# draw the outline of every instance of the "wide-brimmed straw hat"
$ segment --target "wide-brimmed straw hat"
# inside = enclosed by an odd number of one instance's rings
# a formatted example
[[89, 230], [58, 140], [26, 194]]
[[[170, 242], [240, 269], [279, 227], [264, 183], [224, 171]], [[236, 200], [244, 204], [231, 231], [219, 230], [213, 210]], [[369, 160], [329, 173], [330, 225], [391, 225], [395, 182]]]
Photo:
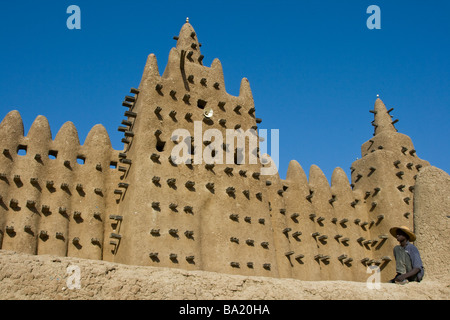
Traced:
[[414, 242], [416, 240], [416, 236], [409, 228], [405, 226], [400, 226], [402, 227], [394, 227], [390, 229], [390, 232], [392, 236], [396, 237], [396, 233], [399, 228], [401, 230], [409, 236], [409, 240], [412, 242]]

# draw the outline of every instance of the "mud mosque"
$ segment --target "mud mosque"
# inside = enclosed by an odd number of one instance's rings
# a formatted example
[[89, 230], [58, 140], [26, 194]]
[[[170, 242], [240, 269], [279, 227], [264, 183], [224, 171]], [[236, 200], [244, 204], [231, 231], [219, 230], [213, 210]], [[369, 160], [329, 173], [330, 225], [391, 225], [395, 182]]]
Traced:
[[[314, 280], [343, 280], [366, 281], [368, 266], [380, 266], [383, 282], [396, 273], [391, 249], [398, 243], [389, 233], [391, 226], [402, 225], [414, 229], [414, 199], [417, 174], [431, 164], [419, 158], [410, 137], [396, 131], [392, 111], [378, 98], [372, 110], [374, 133], [361, 147], [361, 158], [351, 165], [351, 181], [341, 168], [335, 168], [330, 184], [320, 168], [312, 165], [308, 177], [297, 161], [291, 161], [284, 181], [277, 175], [261, 175], [262, 163], [174, 163], [170, 156], [175, 144], [187, 144], [192, 155], [212, 145], [211, 140], [173, 139], [172, 132], [181, 128], [194, 133], [194, 123], [201, 123], [203, 129], [216, 129], [225, 136], [226, 129], [257, 129], [261, 119], [257, 118], [249, 82], [244, 78], [241, 83], [239, 97], [226, 93], [221, 62], [216, 58], [210, 67], [204, 66], [197, 35], [188, 20], [182, 27], [175, 48], [171, 49], [166, 69], [160, 75], [155, 55], [148, 56], [139, 87], [131, 89], [123, 100], [124, 115], [118, 130], [123, 132], [124, 150], [113, 150], [105, 127], [97, 125], [92, 128], [82, 146], [79, 140], [77, 130], [71, 122], [64, 123], [53, 141], [48, 120], [43, 116], [37, 116], [26, 137], [19, 111], [10, 111], [0, 124], [0, 249], [39, 255], [52, 255], [111, 261], [124, 264], [211, 271], [219, 273]], [[223, 143], [223, 154], [231, 152], [235, 158], [238, 151], [233, 145]], [[250, 152], [260, 158], [258, 147]]]

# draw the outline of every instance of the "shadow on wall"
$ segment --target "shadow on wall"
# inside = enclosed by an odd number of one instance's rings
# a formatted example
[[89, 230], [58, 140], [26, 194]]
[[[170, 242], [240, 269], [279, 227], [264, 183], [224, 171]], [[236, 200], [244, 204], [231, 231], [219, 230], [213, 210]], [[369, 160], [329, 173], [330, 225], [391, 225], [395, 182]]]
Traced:
[[430, 166], [421, 171], [417, 178], [414, 194], [414, 225], [417, 238], [415, 243], [419, 250], [424, 265], [425, 273], [425, 277], [434, 278], [438, 278], [450, 275], [450, 267], [448, 263], [450, 259], [450, 198], [450, 176], [445, 172], [435, 167]]

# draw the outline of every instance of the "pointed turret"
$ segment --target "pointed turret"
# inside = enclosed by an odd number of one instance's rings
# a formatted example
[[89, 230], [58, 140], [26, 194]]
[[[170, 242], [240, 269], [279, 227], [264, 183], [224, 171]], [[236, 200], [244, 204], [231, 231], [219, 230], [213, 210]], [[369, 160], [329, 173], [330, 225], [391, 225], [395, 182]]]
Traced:
[[363, 157], [372, 152], [380, 150], [387, 150], [404, 153], [405, 147], [408, 151], [414, 149], [411, 139], [407, 136], [398, 132], [394, 125], [399, 120], [393, 120], [390, 114], [394, 108], [388, 110], [383, 102], [379, 97], [375, 102], [374, 110], [369, 111], [375, 115], [372, 124], [375, 128], [373, 136], [370, 140], [363, 144], [361, 149], [361, 153]]
[[80, 144], [77, 130], [75, 126], [72, 121], [68, 121], [63, 124], [63, 125], [58, 132], [55, 138], [54, 143], [56, 145], [60, 147], [60, 148], [69, 149], [74, 147], [78, 147]]
[[16, 136], [23, 137], [24, 133], [24, 128], [22, 119], [20, 114], [17, 110], [13, 110], [8, 113], [0, 124], [0, 139], [4, 138], [9, 140], [11, 136]]
[[142, 89], [148, 81], [154, 78], [158, 78], [161, 76], [160, 75], [156, 57], [153, 53], [148, 56], [147, 60], [142, 77], [140, 87]]
[[37, 154], [41, 155], [47, 152], [48, 145], [52, 142], [52, 136], [49, 123], [45, 116], [39, 115], [34, 121], [26, 137], [25, 142], [28, 146], [27, 150], [33, 154]]
[[294, 181], [302, 185], [307, 185], [308, 182], [307, 177], [303, 169], [299, 163], [295, 160], [291, 160], [289, 164], [286, 176], [286, 180], [290, 181]]
[[92, 128], [88, 134], [84, 143], [84, 146], [88, 147], [92, 147], [101, 150], [106, 147], [111, 149], [111, 145], [110, 138], [106, 130], [102, 124], [97, 124]]
[[247, 78], [243, 78], [241, 81], [239, 96], [240, 97], [242, 97], [248, 101], [253, 101], [253, 97], [249, 82]]
[[34, 121], [26, 137], [30, 139], [30, 140], [34, 140], [38, 143], [47, 143], [52, 140], [52, 136], [50, 128], [50, 126], [46, 117], [45, 116], [39, 115]]
[[182, 27], [180, 31], [179, 36], [174, 38], [177, 39], [177, 42], [176, 48], [180, 53], [185, 51], [186, 57], [189, 61], [197, 63], [202, 65], [202, 61], [203, 57], [201, 54], [200, 49], [201, 44], [199, 42], [195, 31], [191, 24], [189, 23], [189, 19], [187, 18], [185, 23]]
[[397, 131], [393, 124], [392, 118], [388, 111], [387, 111], [386, 107], [381, 99], [377, 98], [375, 105], [374, 110], [370, 112], [374, 113], [374, 120], [373, 124], [375, 128], [374, 133], [374, 135], [381, 134], [379, 133], [386, 132], [397, 132]]
[[216, 89], [220, 87], [225, 90], [225, 83], [224, 79], [223, 68], [221, 63], [219, 59], [215, 58], [212, 63], [211, 66], [212, 74], [213, 76], [216, 80], [219, 86]]
[[338, 168], [335, 168], [332, 174], [331, 181], [331, 187], [334, 188], [341, 188], [342, 190], [346, 190], [350, 191], [351, 190], [349, 181], [347, 176], [345, 172], [342, 168], [336, 167]]
[[189, 21], [187, 18], [185, 23], [182, 27], [178, 36], [173, 37], [177, 42], [176, 46], [170, 50], [168, 62], [162, 76], [165, 79], [178, 77], [181, 68], [181, 73], [184, 73], [186, 63], [192, 63], [195, 65], [203, 65], [203, 55], [201, 55], [200, 48], [201, 45], [198, 41], [196, 33]]
[[309, 184], [314, 186], [317, 185], [324, 188], [329, 188], [329, 183], [325, 175], [321, 169], [316, 165], [312, 164], [310, 168], [309, 175]]
[[212, 69], [217, 70], [215, 71], [222, 75], [223, 78], [223, 68], [221, 63], [219, 59], [217, 58], [215, 58], [212, 63], [211, 66]]

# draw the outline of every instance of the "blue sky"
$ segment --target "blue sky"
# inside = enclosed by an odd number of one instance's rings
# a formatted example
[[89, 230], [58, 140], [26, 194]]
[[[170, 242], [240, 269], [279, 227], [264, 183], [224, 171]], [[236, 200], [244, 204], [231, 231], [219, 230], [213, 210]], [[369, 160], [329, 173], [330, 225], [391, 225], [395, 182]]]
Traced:
[[[187, 16], [197, 33], [205, 56], [203, 63], [209, 67], [214, 58], [219, 58], [223, 66], [227, 92], [238, 96], [241, 78], [249, 78], [255, 102], [256, 116], [264, 119], [260, 128], [280, 130], [280, 176], [284, 179], [290, 159], [297, 160], [308, 175], [311, 164], [317, 164], [329, 179], [335, 167], [341, 167], [349, 174], [349, 166], [360, 156], [360, 148], [373, 134], [371, 110], [378, 93], [388, 108], [394, 107], [393, 118], [399, 118], [396, 129], [412, 138], [419, 157], [450, 173], [449, 149], [450, 91], [450, 0], [423, 1], [404, 0], [280, 1], [213, 1], [158, 1], [48, 0], [38, 1], [2, 2], [0, 9], [0, 120], [11, 110], [20, 110], [26, 134], [37, 115], [47, 116], [54, 137], [65, 121], [72, 121], [77, 128], [81, 144], [94, 124], [102, 123], [109, 133], [113, 147], [121, 151], [123, 134], [117, 131], [124, 112], [121, 102], [131, 87], [138, 87], [148, 54], [153, 53], [157, 56], [160, 72], [164, 71], [169, 51], [176, 44], [172, 37], [178, 34]], [[81, 30], [70, 30], [66, 27], [67, 7], [73, 4], [81, 8]], [[381, 8], [381, 30], [369, 30], [365, 23], [370, 16], [365, 10], [373, 4]]]

